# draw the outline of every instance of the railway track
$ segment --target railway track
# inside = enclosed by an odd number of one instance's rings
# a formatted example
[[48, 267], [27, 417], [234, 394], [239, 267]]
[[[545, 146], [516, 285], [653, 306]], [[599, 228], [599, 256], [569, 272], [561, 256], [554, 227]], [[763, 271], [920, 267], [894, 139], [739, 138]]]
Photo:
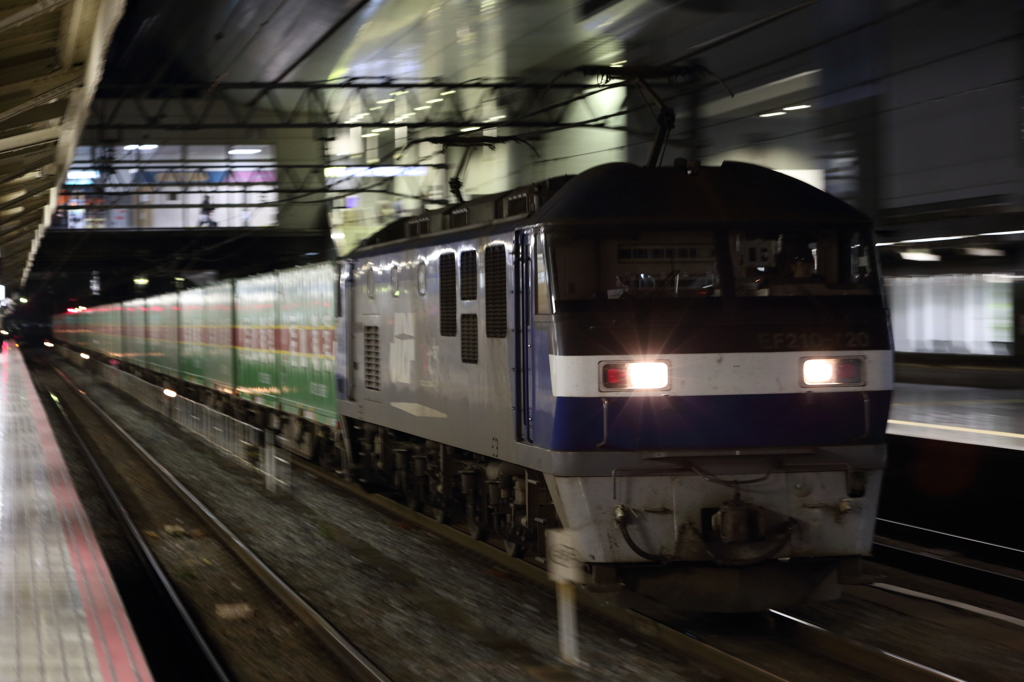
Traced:
[[1024, 566], [1024, 551], [1014, 548], [981, 541], [885, 519], [878, 519], [873, 554], [875, 561], [926, 576], [996, 596], [1024, 603], [1024, 573], [1012, 573], [1012, 567]]
[[[63, 390], [52, 381], [43, 386], [44, 395], [49, 394], [69, 423], [76, 436], [87, 449], [81, 434], [72, 422], [91, 417], [88, 438], [96, 442], [102, 442], [105, 452], [129, 453], [135, 456], [175, 495], [185, 511], [178, 513], [179, 518], [192, 514], [199, 518], [202, 524], [258, 583], [277, 599], [279, 604], [295, 617], [335, 660], [344, 677], [338, 678], [339, 670], [330, 673], [333, 679], [346, 679], [361, 682], [391, 682], [385, 674], [292, 589], [197, 498], [184, 486], [64, 373], [51, 365], [50, 369], [63, 385]], [[147, 545], [143, 534], [128, 517], [126, 507], [108, 482], [106, 486], [113, 498], [113, 505], [121, 511], [126, 523], [130, 524], [141, 551], [154, 561], [154, 569], [171, 595], [170, 599], [187, 615], [187, 611]], [[206, 653], [212, 672], [193, 679], [231, 679], [236, 677], [225, 672], [202, 633], [203, 627], [189, 620], [188, 627]], [[97, 472], [103, 468], [97, 463]]]
[[[772, 611], [769, 617], [774, 636], [842, 664], [860, 670], [875, 679], [897, 682], [955, 682], [961, 679], [899, 656], [834, 634], [823, 628], [780, 611]], [[634, 611], [603, 606], [586, 592], [579, 590], [578, 602], [585, 610], [614, 625], [682, 655], [697, 658], [729, 675], [752, 682], [787, 682], [787, 678], [774, 673], [762, 666], [743, 659], [707, 642], [707, 636], [698, 628], [668, 624]], [[438, 523], [432, 518], [382, 494], [367, 491], [357, 484], [348, 482], [309, 463], [298, 461], [292, 464], [331, 485], [340, 488], [397, 518], [415, 525], [437, 536], [480, 554], [504, 569], [548, 590], [552, 585], [544, 568], [532, 562], [511, 557], [502, 548], [472, 539], [468, 532], [452, 526]]]
[[[813, 624], [782, 612], [772, 612], [753, 635], [769, 638], [792, 651], [799, 650], [818, 660], [826, 659], [838, 669], [850, 669], [854, 671], [850, 678], [860, 680], [955, 681], [960, 679], [894, 654], [839, 636]], [[624, 631], [688, 658], [699, 660], [727, 675], [729, 679], [762, 682], [789, 682], [793, 678], [765, 661], [753, 662], [711, 642], [723, 637], [699, 623], [666, 623], [636, 612], [604, 607], [583, 590], [579, 592], [579, 602], [583, 609]], [[462, 529], [438, 523], [432, 518], [412, 510], [402, 503], [377, 493], [370, 492], [314, 465], [299, 461], [294, 465], [324, 482], [366, 502], [404, 523], [409, 523], [482, 556], [502, 569], [550, 590], [551, 586], [545, 570], [537, 564], [510, 557], [502, 548], [474, 540]], [[203, 507], [189, 492], [183, 490], [182, 495], [193, 500], [193, 504]], [[221, 532], [230, 538], [232, 532], [225, 527]], [[263, 564], [253, 555], [250, 561]], [[103, 416], [108, 422], [113, 423], [111, 417]], [[162, 469], [155, 461], [152, 466]]]

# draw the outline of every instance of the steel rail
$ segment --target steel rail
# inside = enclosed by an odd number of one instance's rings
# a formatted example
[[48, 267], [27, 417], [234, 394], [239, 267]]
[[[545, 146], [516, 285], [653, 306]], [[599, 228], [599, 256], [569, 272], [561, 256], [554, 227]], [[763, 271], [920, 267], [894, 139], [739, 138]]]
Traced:
[[218, 537], [261, 581], [274, 594], [312, 631], [320, 642], [348, 669], [359, 682], [393, 682], [352, 643], [339, 632], [270, 568], [194, 495], [151, 455], [108, 414], [65, 374], [55, 367], [55, 371], [95, 414], [108, 424], [171, 489], [197, 514], [204, 520]]
[[[151, 579], [170, 603], [215, 678], [224, 682], [230, 682], [232, 678], [226, 672], [156, 557], [151, 550], [100, 466], [92, 451], [73, 422], [67, 409], [57, 396], [42, 388], [33, 376], [33, 383], [38, 394], [48, 394], [61, 417], [64, 425], [71, 435], [119, 522], [127, 534], [127, 538], [136, 554], [142, 561]], [[63, 375], [50, 365], [54, 372]]]

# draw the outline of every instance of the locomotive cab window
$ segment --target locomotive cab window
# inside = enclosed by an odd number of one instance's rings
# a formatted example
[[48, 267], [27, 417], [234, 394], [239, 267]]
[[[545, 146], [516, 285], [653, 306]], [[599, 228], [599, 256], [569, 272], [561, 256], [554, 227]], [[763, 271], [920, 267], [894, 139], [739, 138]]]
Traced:
[[856, 230], [829, 229], [807, 230], [760, 230], [730, 232], [731, 257], [735, 280], [735, 292], [737, 296], [816, 296], [877, 294], [877, 286], [869, 251], [870, 235]]
[[552, 272], [550, 278], [556, 304], [568, 302], [651, 299], [695, 299], [721, 297], [719, 278], [713, 231], [652, 230], [620, 229], [585, 235], [558, 233], [548, 235]]

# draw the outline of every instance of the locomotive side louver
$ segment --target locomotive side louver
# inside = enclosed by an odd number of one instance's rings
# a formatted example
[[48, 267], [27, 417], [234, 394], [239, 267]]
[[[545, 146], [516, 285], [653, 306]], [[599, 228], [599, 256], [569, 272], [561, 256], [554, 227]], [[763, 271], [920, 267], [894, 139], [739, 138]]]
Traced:
[[486, 337], [491, 338], [505, 338], [507, 334], [507, 280], [506, 249], [502, 244], [486, 247], [485, 254], [485, 287]]
[[476, 314], [464, 314], [461, 316], [462, 330], [461, 346], [462, 354], [462, 362], [474, 364], [478, 363], [478, 323]]
[[442, 336], [457, 336], [456, 270], [455, 253], [443, 253], [439, 259], [440, 297], [440, 332]]
[[474, 251], [463, 251], [460, 255], [460, 290], [461, 300], [465, 301], [477, 299], [477, 291], [478, 287], [477, 278], [477, 253]]
[[380, 390], [381, 386], [380, 359], [380, 344], [379, 327], [375, 326], [366, 326], [364, 333], [365, 344], [364, 353], [364, 363], [365, 387], [370, 390]]

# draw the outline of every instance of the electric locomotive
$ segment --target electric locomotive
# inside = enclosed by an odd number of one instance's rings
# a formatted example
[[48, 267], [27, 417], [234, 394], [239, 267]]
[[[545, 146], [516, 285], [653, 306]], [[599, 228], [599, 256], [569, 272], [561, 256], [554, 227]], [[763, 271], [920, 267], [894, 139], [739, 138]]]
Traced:
[[547, 530], [560, 529], [559, 548], [580, 562], [583, 586], [613, 604], [691, 611], [752, 611], [837, 595], [839, 584], [857, 579], [858, 557], [869, 553], [886, 454], [884, 436], [892, 386], [892, 346], [869, 222], [861, 212], [805, 183], [757, 166], [727, 162], [720, 167], [605, 165], [586, 172], [394, 222], [342, 259], [336, 339], [341, 470], [400, 490], [413, 505], [430, 505], [438, 518], [461, 518], [473, 534], [499, 536], [509, 552], [545, 558]]
[[609, 165], [395, 221], [336, 263], [321, 263], [57, 317], [57, 338], [125, 363], [133, 372], [269, 430], [277, 446], [367, 484], [385, 486], [416, 506], [502, 544], [509, 553], [572, 567], [573, 579], [609, 604], [673, 611], [753, 611], [835, 596], [842, 583], [858, 580], [858, 558], [870, 551], [886, 452], [884, 438], [892, 385], [892, 348], [869, 219], [852, 207], [802, 182], [758, 166], [727, 162], [718, 167]]

